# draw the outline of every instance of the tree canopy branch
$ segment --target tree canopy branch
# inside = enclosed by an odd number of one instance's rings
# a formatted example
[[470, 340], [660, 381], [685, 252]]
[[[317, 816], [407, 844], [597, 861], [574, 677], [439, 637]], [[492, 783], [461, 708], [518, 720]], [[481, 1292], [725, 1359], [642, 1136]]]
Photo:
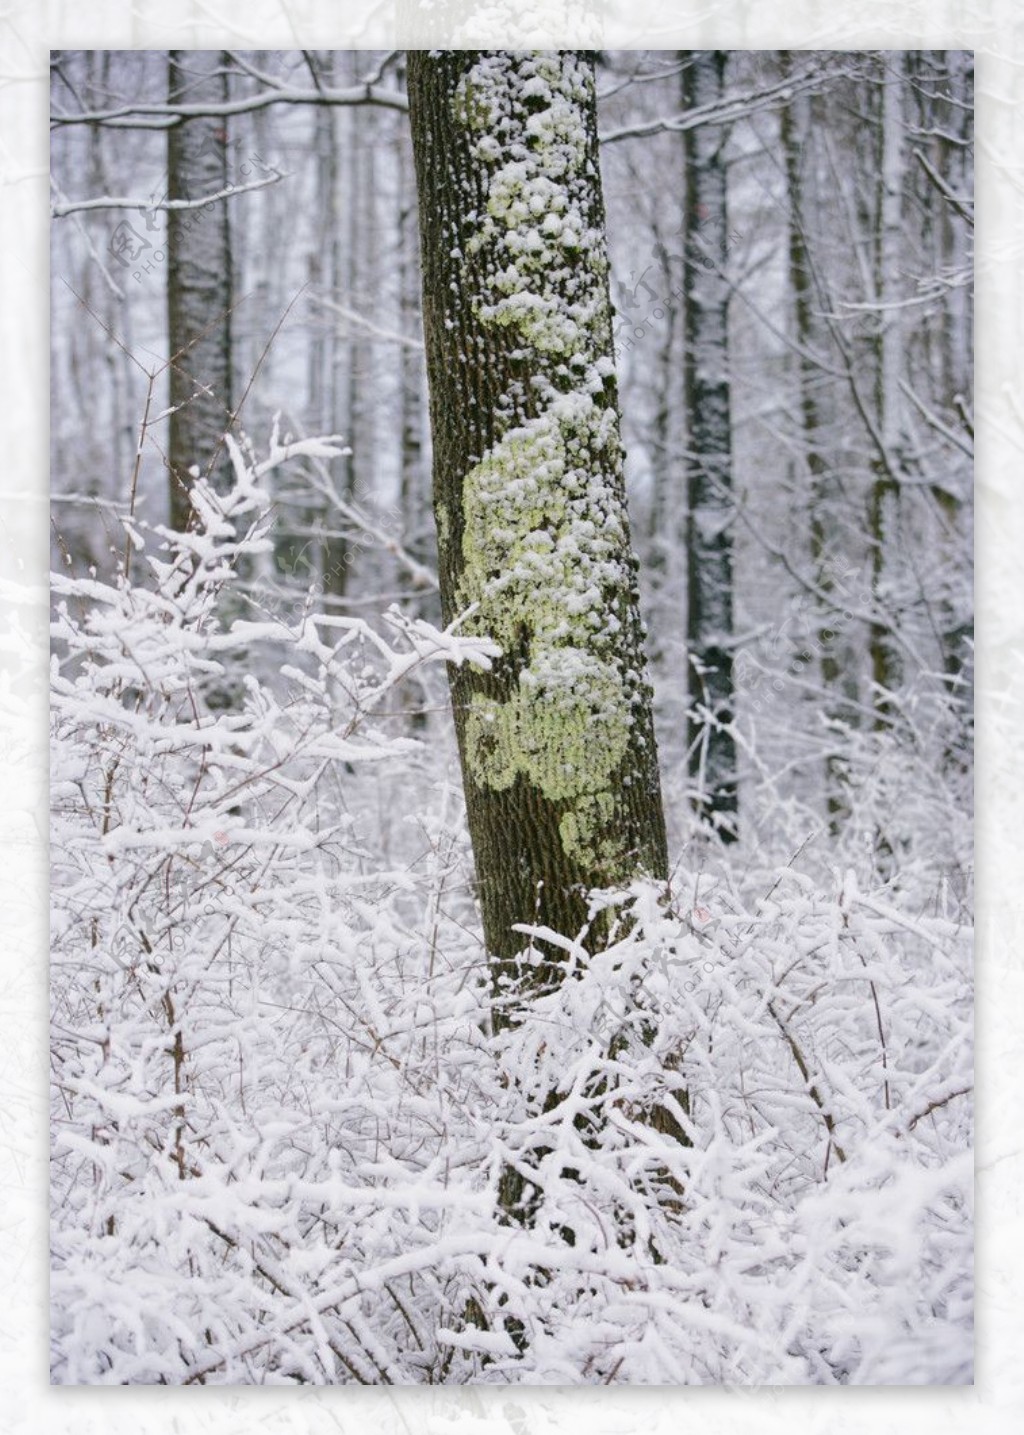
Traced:
[[165, 130], [199, 117], [229, 117], [261, 110], [277, 104], [298, 105], [353, 105], [372, 104], [406, 113], [408, 106], [405, 96], [391, 88], [365, 83], [341, 90], [280, 89], [222, 103], [168, 104], [138, 104], [107, 110], [86, 111], [79, 114], [56, 112], [51, 115], [51, 129], [84, 124], [109, 128], [126, 128], [138, 130]]

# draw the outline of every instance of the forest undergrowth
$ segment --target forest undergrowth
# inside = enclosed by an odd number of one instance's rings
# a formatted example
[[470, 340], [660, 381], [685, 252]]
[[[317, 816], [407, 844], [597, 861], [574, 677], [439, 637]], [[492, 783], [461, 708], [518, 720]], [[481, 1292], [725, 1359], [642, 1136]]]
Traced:
[[[512, 987], [492, 994], [474, 899], [471, 853], [446, 700], [447, 663], [489, 664], [497, 647], [392, 608], [368, 619], [263, 607], [245, 594], [271, 550], [265, 476], [281, 464], [330, 454], [325, 440], [273, 446], [266, 461], [230, 442], [236, 485], [226, 496], [196, 484], [197, 526], [186, 535], [128, 523], [119, 579], [54, 574], [52, 924], [52, 1381], [61, 1384], [962, 1384], [972, 1380], [971, 932], [965, 871], [938, 872], [929, 854], [947, 833], [933, 783], [890, 875], [861, 859], [908, 758], [874, 733], [843, 834], [762, 783], [753, 838], [723, 848], [691, 834], [677, 845], [669, 890], [648, 882], [592, 896], [592, 915], [612, 907], [618, 920], [608, 948], [589, 955], [585, 935], [522, 925], [524, 970], [559, 955], [566, 978], [523, 1008]], [[532, 1196], [529, 1219], [511, 1219], [498, 1198], [505, 1169], [519, 1169]], [[665, 805], [683, 831], [688, 794], [666, 764]], [[512, 1024], [492, 1026], [495, 1001], [512, 1004]]]

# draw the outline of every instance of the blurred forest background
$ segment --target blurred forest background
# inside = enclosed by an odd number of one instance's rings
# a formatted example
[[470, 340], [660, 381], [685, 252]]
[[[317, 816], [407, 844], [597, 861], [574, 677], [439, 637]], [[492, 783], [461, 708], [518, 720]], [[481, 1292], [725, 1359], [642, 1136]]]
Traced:
[[[550, 946], [572, 979], [534, 997], [529, 1020], [502, 1031], [493, 1017], [445, 666], [489, 661], [488, 643], [440, 630], [417, 217], [403, 52], [59, 51], [52, 54], [52, 599], [52, 1379], [58, 1383], [967, 1383], [972, 1377], [972, 56], [960, 51], [810, 52], [603, 52], [596, 57], [600, 147], [631, 529], [639, 570], [669, 844], [669, 905], [637, 886], [606, 950], [582, 956], [574, 935], [520, 925], [527, 964]], [[545, 1196], [531, 1224], [510, 1227], [496, 1194], [515, 1163]], [[674, 1103], [675, 1141], [650, 1116]]]
[[[729, 587], [734, 728], [725, 753], [710, 758], [735, 770], [744, 842], [763, 857], [787, 856], [806, 818], [827, 822], [844, 855], [866, 878], [912, 859], [965, 897], [969, 842], [972, 638], [971, 407], [972, 60], [963, 52], [731, 53], [711, 73], [696, 105], [687, 54], [624, 52], [600, 55], [601, 146], [633, 538], [640, 560], [664, 782], [692, 798], [716, 778], [687, 713], [703, 696], [686, 584]], [[197, 331], [222, 330], [228, 392], [217, 392], [184, 435], [202, 461], [220, 419], [263, 443], [275, 418], [291, 436], [340, 434], [351, 451], [314, 472], [290, 471], [274, 488], [274, 564], [251, 594], [252, 612], [300, 610], [314, 587], [329, 612], [359, 613], [397, 599], [415, 613], [438, 618], [415, 199], [400, 53], [211, 53], [183, 68], [182, 99], [224, 106], [207, 123], [205, 181], [245, 192], [190, 216], [197, 236], [228, 246], [221, 304], [197, 316]], [[166, 198], [180, 192], [169, 169], [164, 52], [54, 54], [53, 222], [53, 563], [111, 575], [122, 547], [116, 518], [132, 503], [140, 521], [168, 519], [168, 293]], [[728, 427], [711, 438], [721, 466], [715, 536], [706, 546], [687, 524], [689, 474], [709, 435], [695, 432], [711, 407]], [[692, 835], [689, 801], [668, 803], [675, 845]], [[157, 375], [136, 478], [133, 473], [150, 372]], [[433, 694], [422, 694], [423, 721], [446, 731]], [[104, 196], [137, 198], [142, 208], [88, 208]], [[708, 275], [714, 285], [699, 311], [685, 296]]]

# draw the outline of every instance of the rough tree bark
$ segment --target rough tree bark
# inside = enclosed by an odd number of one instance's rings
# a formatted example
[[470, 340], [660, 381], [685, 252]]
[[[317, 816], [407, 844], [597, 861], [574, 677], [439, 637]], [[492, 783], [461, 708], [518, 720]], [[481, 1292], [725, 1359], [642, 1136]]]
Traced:
[[[231, 349], [232, 261], [227, 201], [194, 209], [168, 211], [167, 246], [168, 337], [171, 357], [168, 462], [170, 473], [170, 523], [176, 530], [187, 527], [192, 511], [189, 493], [195, 467], [215, 481], [229, 481], [230, 469], [221, 440], [232, 416]], [[197, 200], [229, 187], [227, 122], [220, 117], [198, 117], [172, 125], [168, 130], [168, 198]], [[168, 102], [224, 102], [229, 98], [225, 56], [220, 51], [170, 51]]]
[[[457, 51], [409, 53], [408, 86], [418, 192], [441, 593], [445, 622], [472, 608], [463, 630], [491, 635], [504, 651], [490, 673], [454, 669], [451, 686], [486, 943], [499, 996], [525, 943], [514, 924], [533, 921], [573, 936], [588, 922], [587, 889], [667, 876], [665, 832], [623, 481], [592, 58], [580, 52], [527, 53]], [[519, 999], [560, 979], [562, 966], [554, 959], [530, 970]], [[497, 1025], [517, 1019], [514, 1010], [496, 1005]], [[599, 946], [604, 930], [595, 923], [584, 941]]]
[[[731, 729], [734, 699], [732, 650], [733, 626], [732, 529], [734, 514], [728, 364], [728, 290], [725, 275], [728, 235], [725, 167], [721, 153], [725, 135], [721, 126], [698, 126], [685, 132], [686, 175], [684, 209], [686, 272], [685, 339], [688, 361], [684, 378], [688, 432], [687, 483], [687, 619], [689, 703], [688, 749], [697, 813], [727, 841], [735, 839], [738, 802], [735, 741]], [[683, 73], [683, 104], [686, 111], [722, 102], [724, 91], [725, 52], [697, 51]]]

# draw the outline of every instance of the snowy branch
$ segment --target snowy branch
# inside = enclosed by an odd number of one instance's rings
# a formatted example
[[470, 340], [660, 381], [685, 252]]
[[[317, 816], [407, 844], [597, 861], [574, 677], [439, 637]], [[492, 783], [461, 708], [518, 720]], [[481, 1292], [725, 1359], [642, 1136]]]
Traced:
[[217, 192], [195, 200], [186, 199], [154, 201], [150, 198], [132, 198], [103, 196], [87, 200], [60, 202], [51, 206], [51, 217], [60, 218], [77, 212], [116, 209], [140, 210], [144, 212], [197, 210], [243, 193], [265, 188], [289, 176], [273, 169], [268, 176], [245, 184], [227, 187]]
[[108, 128], [128, 128], [138, 130], [165, 130], [189, 120], [202, 117], [230, 117], [262, 110], [275, 105], [345, 106], [374, 105], [403, 113], [407, 111], [407, 100], [398, 91], [368, 83], [341, 90], [298, 90], [282, 87], [250, 97], [221, 103], [187, 104], [138, 104], [107, 110], [87, 111], [77, 114], [54, 112], [51, 116], [51, 128], [86, 125]]
[[783, 81], [744, 94], [728, 96], [723, 102], [691, 109], [672, 117], [631, 124], [600, 134], [600, 144], [606, 146], [626, 140], [667, 132], [681, 133], [703, 127], [730, 124], [765, 110], [790, 103], [794, 95], [816, 90], [837, 73], [835, 69], [816, 64], [800, 75], [788, 77]]

